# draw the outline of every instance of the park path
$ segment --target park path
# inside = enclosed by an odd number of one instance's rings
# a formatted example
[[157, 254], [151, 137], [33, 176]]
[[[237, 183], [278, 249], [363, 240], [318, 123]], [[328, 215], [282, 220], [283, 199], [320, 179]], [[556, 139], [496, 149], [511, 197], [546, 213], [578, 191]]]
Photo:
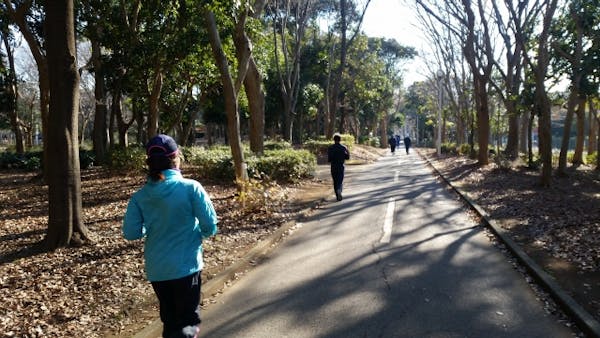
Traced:
[[312, 215], [299, 225], [299, 229], [263, 262], [230, 287], [202, 312], [202, 337], [543, 337], [574, 337], [573, 333], [544, 310], [544, 305], [501, 251], [488, 240], [482, 228], [470, 217], [456, 197], [434, 178], [419, 155], [397, 152], [369, 165], [347, 167], [343, 201], [337, 203], [333, 195]]

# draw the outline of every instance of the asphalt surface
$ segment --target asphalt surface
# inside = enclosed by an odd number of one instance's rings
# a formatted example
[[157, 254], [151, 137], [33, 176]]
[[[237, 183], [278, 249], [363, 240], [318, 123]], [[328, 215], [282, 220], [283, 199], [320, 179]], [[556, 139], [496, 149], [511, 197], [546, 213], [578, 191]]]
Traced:
[[[202, 337], [574, 337], [573, 332], [544, 310], [544, 304], [539, 300], [521, 275], [498, 249], [483, 235], [482, 226], [469, 217], [462, 203], [440, 183], [436, 181], [426, 163], [416, 154], [397, 153], [383, 158], [375, 164], [347, 167], [343, 201], [337, 202], [332, 194], [313, 215], [297, 226], [299, 230], [270, 253], [267, 260], [253, 269], [230, 287], [203, 311]], [[321, 167], [319, 175], [327, 175], [326, 168]]]

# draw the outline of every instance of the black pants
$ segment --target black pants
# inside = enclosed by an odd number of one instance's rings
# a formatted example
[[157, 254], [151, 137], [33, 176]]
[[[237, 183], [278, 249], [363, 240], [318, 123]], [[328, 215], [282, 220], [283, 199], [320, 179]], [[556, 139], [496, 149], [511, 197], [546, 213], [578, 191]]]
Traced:
[[193, 274], [179, 279], [156, 282], [151, 283], [159, 301], [160, 309], [160, 317], [163, 324], [163, 337], [168, 338], [191, 337], [183, 333], [183, 328], [190, 326], [196, 326], [201, 323], [198, 307], [200, 299], [201, 284], [200, 271]]
[[331, 168], [331, 173], [333, 181], [334, 192], [339, 193], [337, 192], [341, 193], [343, 185], [344, 173], [344, 166], [342, 165], [332, 165]]

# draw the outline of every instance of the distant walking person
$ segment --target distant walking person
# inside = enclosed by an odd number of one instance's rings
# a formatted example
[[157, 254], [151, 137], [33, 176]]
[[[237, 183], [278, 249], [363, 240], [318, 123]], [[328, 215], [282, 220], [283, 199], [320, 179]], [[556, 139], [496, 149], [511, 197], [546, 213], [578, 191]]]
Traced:
[[407, 135], [404, 139], [404, 143], [407, 155], [408, 153], [409, 155], [409, 149], [411, 145], [411, 140], [409, 136]]
[[331, 165], [331, 173], [333, 181], [334, 192], [335, 192], [337, 201], [342, 201], [342, 194], [344, 174], [344, 162], [349, 159], [349, 152], [346, 146], [345, 146], [340, 143], [342, 137], [338, 134], [335, 134], [333, 138], [334, 142], [335, 143], [328, 148], [328, 161]]
[[163, 323], [162, 337], [197, 337], [201, 320], [198, 311], [201, 287], [201, 271], [203, 267], [203, 257], [202, 240], [217, 233], [217, 216], [210, 198], [200, 183], [194, 180], [183, 178], [180, 169], [180, 158], [177, 143], [168, 135], [157, 135], [150, 140], [146, 147], [147, 154], [148, 178], [144, 186], [131, 197], [124, 217], [122, 229], [123, 235], [128, 241], [145, 237], [144, 246], [145, 269], [147, 278], [151, 283], [159, 302], [160, 317]]
[[391, 136], [388, 140], [389, 145], [392, 153], [395, 153], [396, 143], [396, 138], [393, 136]]

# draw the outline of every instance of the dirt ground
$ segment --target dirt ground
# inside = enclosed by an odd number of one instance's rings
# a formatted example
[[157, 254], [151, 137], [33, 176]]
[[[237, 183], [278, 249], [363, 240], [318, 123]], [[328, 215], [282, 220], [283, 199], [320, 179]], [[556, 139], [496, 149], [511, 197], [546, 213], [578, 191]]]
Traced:
[[[142, 241], [126, 242], [120, 235], [120, 225], [128, 199], [144, 182], [142, 173], [125, 174], [111, 172], [101, 167], [82, 171], [84, 221], [92, 233], [93, 242], [80, 248], [67, 248], [49, 252], [41, 251], [38, 244], [43, 239], [47, 225], [47, 188], [33, 172], [0, 171], [0, 328], [0, 337], [66, 337], [79, 336], [94, 337], [117, 336], [134, 327], [142, 327], [158, 314], [153, 293], [144, 276]], [[495, 219], [501, 221], [516, 242], [542, 266], [583, 306], [596, 317], [600, 319], [600, 181], [597, 174], [587, 168], [574, 169], [569, 177], [556, 179], [552, 188], [541, 188], [536, 185], [537, 173], [528, 171], [518, 165], [513, 168], [501, 168], [494, 164], [481, 168], [471, 160], [460, 157], [435, 157], [432, 151], [421, 150], [444, 175], [464, 190]], [[297, 217], [299, 211], [315, 200], [331, 194], [330, 181], [313, 179], [286, 186], [271, 185], [260, 187], [261, 198], [240, 207], [234, 186], [206, 180], [195, 174], [193, 168], [183, 166], [184, 176], [198, 179], [210, 195], [220, 219], [218, 236], [205, 241], [205, 267], [202, 280], [207, 281], [243, 257], [255, 243], [272, 235], [282, 224]], [[350, 165], [372, 162], [388, 150], [354, 145]]]

